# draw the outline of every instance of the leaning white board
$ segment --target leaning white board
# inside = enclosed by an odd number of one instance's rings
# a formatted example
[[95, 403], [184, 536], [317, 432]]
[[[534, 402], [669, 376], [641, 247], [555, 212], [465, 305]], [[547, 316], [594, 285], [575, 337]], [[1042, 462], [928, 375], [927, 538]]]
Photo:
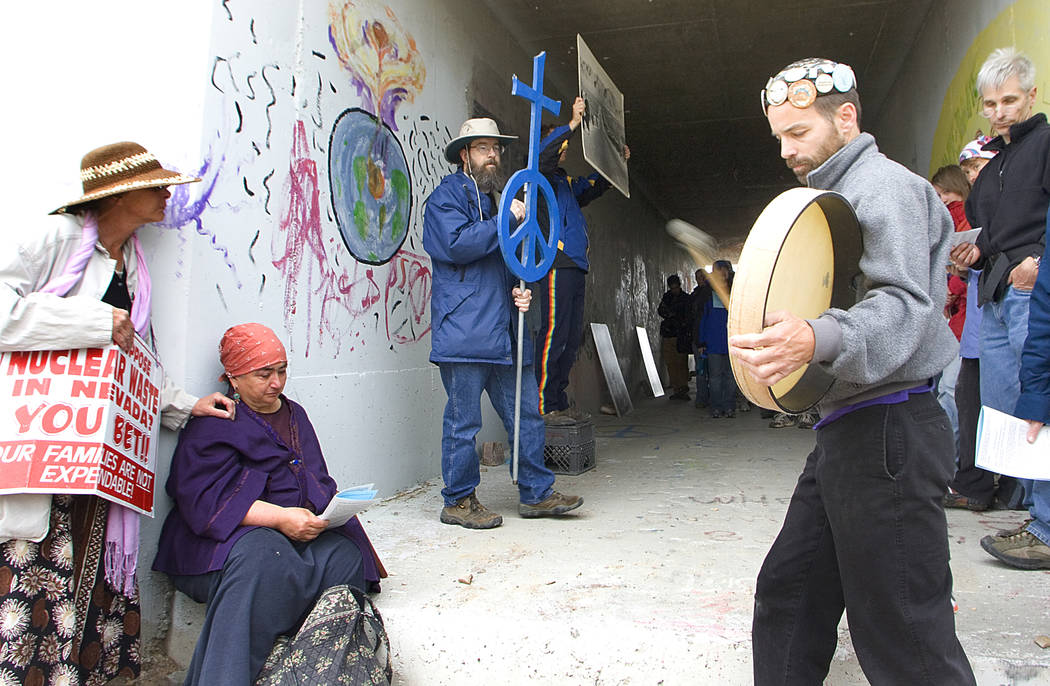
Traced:
[[586, 161], [625, 196], [629, 198], [629, 184], [627, 163], [624, 157], [625, 135], [624, 112], [624, 97], [578, 33], [577, 38], [578, 64], [580, 94], [585, 100], [586, 108], [581, 128], [583, 153]]
[[644, 327], [637, 326], [636, 329], [643, 360], [653, 393], [654, 397], [660, 397], [664, 395], [664, 389], [655, 362], [646, 330]]
[[632, 410], [633, 406], [618, 362], [607, 325], [602, 323], [591, 323], [591, 329], [604, 376], [618, 416], [623, 416]]

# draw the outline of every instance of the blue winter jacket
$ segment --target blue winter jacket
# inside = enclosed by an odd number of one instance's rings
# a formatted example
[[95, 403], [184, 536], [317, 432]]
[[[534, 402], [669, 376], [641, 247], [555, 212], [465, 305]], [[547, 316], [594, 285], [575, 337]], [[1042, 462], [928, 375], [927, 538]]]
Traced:
[[[573, 135], [574, 131], [568, 124], [554, 129], [540, 141], [540, 158], [538, 163], [540, 170], [547, 178], [554, 189], [561, 219], [562, 231], [559, 243], [559, 250], [572, 261], [573, 265], [586, 272], [589, 268], [587, 224], [581, 209], [604, 192], [612, 185], [597, 172], [585, 177], [571, 177], [558, 165], [561, 143]], [[563, 266], [556, 261], [555, 267]]]
[[1021, 360], [1020, 379], [1021, 393], [1016, 405], [1014, 415], [1020, 418], [1050, 424], [1050, 218], [1048, 218], [1043, 255], [1029, 306], [1028, 335], [1024, 345]]
[[[461, 170], [445, 177], [427, 199], [424, 215], [423, 246], [432, 259], [433, 273], [431, 304], [431, 362], [470, 362], [514, 364], [517, 318], [511, 291], [518, 283], [506, 267], [499, 249], [497, 219], [498, 208], [489, 194], [481, 194], [481, 220], [479, 216], [475, 182]], [[533, 345], [526, 330], [522, 364], [531, 365]]]
[[713, 293], [704, 305], [701, 321], [699, 327], [699, 337], [698, 344], [705, 347], [708, 354], [728, 354], [728, 335], [727, 331], [728, 315], [728, 310], [717, 295]]

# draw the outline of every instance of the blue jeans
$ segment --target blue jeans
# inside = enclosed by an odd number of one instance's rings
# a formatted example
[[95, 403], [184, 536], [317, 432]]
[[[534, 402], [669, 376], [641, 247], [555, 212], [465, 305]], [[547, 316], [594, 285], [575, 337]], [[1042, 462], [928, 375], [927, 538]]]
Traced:
[[1028, 317], [1031, 292], [1017, 290], [1010, 286], [1001, 301], [987, 303], [983, 309], [980, 334], [980, 360], [981, 396], [982, 404], [1006, 413], [1013, 413], [1020, 394], [1019, 374], [1021, 354], [1028, 331]]
[[956, 463], [959, 464], [958, 447], [959, 423], [957, 404], [955, 398], [957, 381], [962, 357], [957, 357], [948, 364], [942, 372], [937, 387], [937, 398], [939, 403], [945, 411], [947, 415], [956, 439], [957, 450], [956, 455]]
[[708, 353], [707, 357], [710, 391], [710, 403], [712, 411], [733, 412], [736, 406], [736, 387], [728, 354]]
[[[983, 404], [1006, 413], [1013, 413], [1020, 394], [1019, 374], [1021, 354], [1028, 332], [1028, 320], [1031, 291], [1018, 291], [1011, 286], [1001, 301], [987, 304], [984, 309], [981, 327], [980, 371], [981, 375], [981, 398]], [[1033, 520], [1027, 527], [1028, 531], [1050, 546], [1050, 481], [1037, 481], [1021, 479], [1025, 494], [1024, 504]]]
[[923, 393], [898, 404], [869, 406], [850, 413], [816, 431], [816, 446], [808, 458], [791, 499], [781, 531], [769, 551], [757, 579], [753, 623], [753, 661], [755, 686], [823, 684], [837, 645], [837, 629], [844, 609], [847, 613], [851, 638], [862, 669], [871, 684], [975, 685], [969, 662], [956, 636], [950, 593], [952, 588], [946, 520], [941, 500], [953, 471], [951, 432], [945, 414], [931, 393]]
[[[445, 506], [451, 506], [472, 493], [480, 483], [479, 459], [476, 450], [475, 437], [482, 427], [481, 394], [485, 391], [508, 432], [508, 443], [512, 443], [514, 427], [515, 366], [485, 363], [438, 363], [441, 378], [448, 397], [443, 419], [442, 454], [442, 473], [445, 486], [442, 490]], [[522, 369], [521, 389], [518, 484], [520, 501], [525, 504], [537, 504], [551, 494], [555, 476], [544, 464], [545, 425], [538, 411], [538, 390], [533, 369], [530, 364]]]

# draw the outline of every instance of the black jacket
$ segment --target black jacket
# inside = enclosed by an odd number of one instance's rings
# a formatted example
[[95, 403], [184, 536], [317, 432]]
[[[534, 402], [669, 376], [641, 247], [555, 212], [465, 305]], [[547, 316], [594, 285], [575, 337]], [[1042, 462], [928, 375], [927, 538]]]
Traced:
[[982, 257], [973, 267], [983, 269], [978, 286], [978, 301], [979, 305], [1001, 299], [1006, 290], [1009, 272], [1027, 257], [1042, 256], [1048, 209], [1050, 202], [1050, 127], [1045, 114], [1040, 113], [1011, 127], [1009, 145], [1000, 135], [985, 145], [984, 149], [1000, 151], [981, 171], [965, 204], [967, 218], [971, 226], [983, 228], [976, 241]]

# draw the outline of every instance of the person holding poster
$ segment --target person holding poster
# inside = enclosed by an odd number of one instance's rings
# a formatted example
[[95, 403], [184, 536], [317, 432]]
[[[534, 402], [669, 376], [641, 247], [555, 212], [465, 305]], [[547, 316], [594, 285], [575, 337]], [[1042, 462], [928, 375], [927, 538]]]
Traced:
[[345, 584], [361, 590], [378, 590], [379, 578], [387, 575], [357, 517], [328, 531], [329, 521], [319, 517], [338, 490], [328, 472], [319, 441], [303, 407], [283, 396], [288, 369], [286, 350], [272, 330], [262, 324], [250, 323], [230, 327], [220, 341], [220, 358], [231, 393], [240, 406], [232, 422], [212, 417], [193, 418], [180, 434], [166, 488], [175, 503], [164, 524], [153, 569], [170, 574], [176, 588], [207, 607], [207, 613], [184, 684], [253, 684], [280, 634], [294, 630], [322, 592], [333, 586]]
[[[565, 161], [570, 140], [581, 125], [586, 109], [584, 98], [578, 97], [574, 100], [570, 122], [562, 126], [545, 125], [541, 131], [539, 167], [555, 191], [562, 231], [554, 264], [547, 276], [533, 286], [541, 306], [540, 326], [535, 339], [535, 372], [539, 393], [540, 411], [547, 424], [562, 425], [589, 419], [589, 415], [570, 407], [565, 389], [583, 337], [585, 289], [586, 276], [589, 269], [587, 224], [581, 209], [610, 188], [610, 182], [597, 172], [585, 177], [570, 177], [561, 166]], [[623, 156], [629, 160], [630, 150], [624, 145]]]
[[[0, 634], [0, 673], [19, 683], [101, 683], [119, 675], [138, 676], [140, 663], [138, 590], [134, 572], [138, 553], [138, 514], [96, 496], [21, 494], [0, 496], [0, 578], [19, 580], [7, 586], [0, 607], [8, 620]], [[123, 141], [96, 149], [83, 156], [80, 173], [84, 195], [52, 211], [55, 219], [39, 231], [19, 232], [0, 248], [0, 351], [27, 351], [96, 348], [113, 343], [130, 352], [137, 334], [151, 346], [149, 273], [136, 232], [143, 225], [163, 220], [169, 186], [201, 180], [165, 169], [143, 146]], [[180, 428], [191, 414], [232, 418], [234, 402], [217, 393], [198, 400], [165, 379], [160, 395], [162, 423], [172, 429]]]

